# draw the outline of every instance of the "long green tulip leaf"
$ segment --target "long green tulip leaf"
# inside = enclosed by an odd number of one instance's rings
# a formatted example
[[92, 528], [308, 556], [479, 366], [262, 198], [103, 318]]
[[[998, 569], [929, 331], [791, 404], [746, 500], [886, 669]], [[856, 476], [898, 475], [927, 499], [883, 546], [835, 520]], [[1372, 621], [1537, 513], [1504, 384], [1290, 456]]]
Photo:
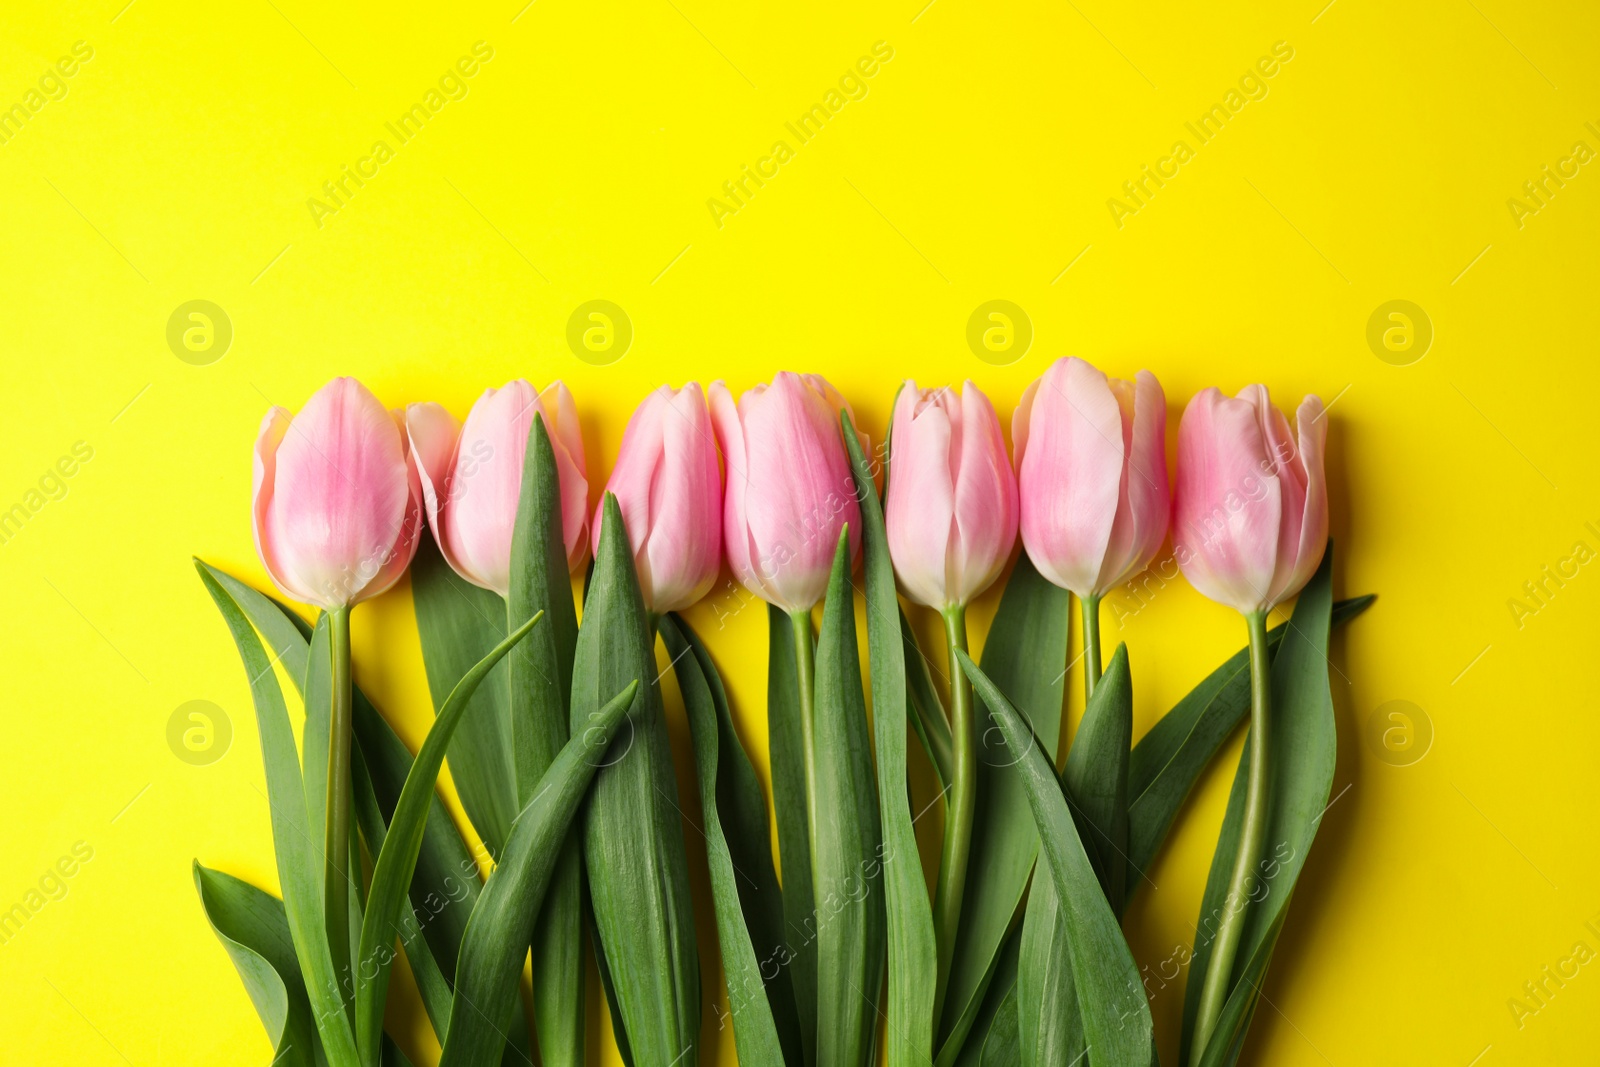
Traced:
[[[559, 474], [544, 417], [536, 412], [526, 442], [517, 518], [512, 540], [511, 577], [507, 600], [508, 626], [544, 612], [546, 622], [508, 657], [510, 729], [518, 806], [525, 805], [568, 736], [569, 704], [577, 625], [563, 534]], [[577, 840], [568, 837], [533, 934], [532, 955], [535, 1022], [543, 1067], [583, 1067], [585, 1034], [584, 993], [585, 978], [581, 855]]]
[[818, 1006], [816, 928], [818, 919], [814, 899], [805, 762], [793, 620], [781, 609], [769, 603], [768, 714], [769, 756], [779, 852], [786, 940], [789, 949], [780, 965], [789, 975], [801, 1031], [804, 1067], [815, 1067]]
[[[848, 529], [842, 529], [836, 550], [818, 638], [812, 715], [815, 752], [813, 810], [818, 816], [813, 832], [813, 894], [817, 902], [816, 929], [818, 976], [817, 1067], [861, 1067], [873, 1058], [884, 974], [887, 934], [882, 882], [885, 859], [908, 860], [904, 854], [889, 856], [883, 848], [857, 642]], [[904, 773], [890, 785], [904, 796]]]
[[905, 666], [908, 700], [912, 713], [911, 722], [934, 770], [942, 792], [949, 788], [953, 772], [953, 741], [950, 724], [942, 702], [934, 686], [928, 660], [919, 647], [909, 619], [902, 609], [899, 613], [901, 636], [904, 648], [910, 652], [902, 657]]
[[[1238, 767], [1203, 897], [1186, 990], [1179, 1067], [1188, 1066], [1201, 986], [1211, 957], [1218, 925], [1225, 909], [1245, 907], [1244, 925], [1224, 1007], [1231, 1029], [1214, 1031], [1202, 1058], [1207, 1066], [1231, 1067], [1243, 1042], [1242, 1028], [1251, 1016], [1276, 935], [1329, 800], [1335, 764], [1337, 739], [1329, 684], [1327, 651], [1331, 621], [1331, 576], [1333, 549], [1330, 541], [1319, 568], [1301, 592], [1271, 668], [1270, 792], [1268, 796], [1265, 854], [1256, 860], [1256, 876], [1244, 902], [1225, 900], [1241, 832], [1250, 759], [1248, 744]], [[1255, 981], [1246, 980], [1255, 968]]]
[[[1128, 764], [1132, 730], [1132, 687], [1126, 645], [1119, 645], [1089, 700], [1061, 776], [1061, 785], [1104, 894], [1114, 913], [1120, 913], [1126, 869]], [[1066, 917], [1062, 914], [1053, 879], [1036, 877], [1024, 910], [1015, 1004], [1023, 1067], [1042, 1067], [1071, 1062], [1083, 1054], [1085, 1037], [1077, 1008]]]
[[704, 645], [681, 618], [670, 614], [659, 625], [687, 711], [697, 768], [715, 917], [739, 1062], [754, 1067], [798, 1067], [803, 1057], [798, 1019], [788, 971], [778, 965], [786, 951], [781, 892], [771, 856], [767, 804], [757, 776], [737, 737], [721, 680]]
[[[459, 680], [506, 636], [507, 607], [500, 597], [459, 577], [443, 558], [432, 539], [423, 536], [409, 573], [423, 660], [436, 715]], [[448, 751], [453, 780], [466, 813], [492, 855], [496, 857], [518, 809], [510, 734], [508, 669], [494, 671], [476, 693], [477, 708], [465, 718]]]
[[316, 874], [307, 842], [311, 838], [298, 754], [283, 695], [261, 642], [243, 612], [203, 564], [196, 560], [199, 576], [223, 617], [241, 657], [254, 701], [266, 777], [275, 851], [289, 928], [319, 1034], [331, 1067], [353, 1067], [360, 1061], [325, 931]]
[[861, 517], [865, 575], [866, 619], [876, 746], [878, 802], [882, 820], [882, 877], [888, 941], [887, 1058], [888, 1067], [925, 1067], [932, 1062], [933, 1020], [937, 959], [932, 913], [920, 861], [907, 788], [907, 666], [902, 621], [881, 504], [848, 411], [842, 413], [843, 434], [851, 459]]
[[[1130, 896], [1137, 890], [1193, 786], [1238, 725], [1248, 716], [1250, 699], [1248, 651], [1245, 647], [1205, 678], [1150, 729], [1133, 749], [1129, 773], [1129, 835], [1127, 885]], [[1371, 594], [1334, 603], [1330, 622], [1335, 627], [1356, 618], [1377, 599]], [[1284, 624], [1268, 631], [1269, 648], [1275, 654], [1287, 629]]]
[[[997, 960], [1034, 867], [1039, 841], [1026, 795], [999, 730], [990, 728], [981, 731], [977, 746], [978, 788], [961, 922], [955, 946], [939, 1037], [938, 1067], [953, 1064], [982, 1005]], [[1069, 594], [1041, 577], [1024, 553], [1018, 558], [985, 642], [981, 659], [986, 674], [1014, 707], [1018, 708], [1051, 757], [1059, 742], [1067, 659]], [[987, 722], [980, 708], [978, 722]]]
[[604, 499], [599, 542], [574, 658], [571, 731], [579, 737], [603, 702], [633, 679], [646, 679], [626, 720], [629, 728], [620, 731], [583, 807], [582, 826], [584, 853], [595, 923], [632, 1053], [638, 1063], [649, 1066], [696, 1062], [700, 1022], [700, 980], [682, 820], [655, 665], [654, 631], [643, 605], [626, 527], [616, 498], [608, 493]]
[[556, 755], [529, 801], [513, 823], [501, 861], [489, 879], [469, 922], [457, 968], [457, 984], [440, 1067], [479, 1067], [499, 1059], [519, 997], [517, 989], [533, 926], [559, 860], [560, 846], [624, 715], [638, 704], [645, 690], [635, 679], [595, 712]]
[[375, 1065], [380, 1058], [383, 1014], [393, 955], [392, 947], [400, 933], [397, 923], [421, 848], [428, 809], [451, 737], [470, 705], [474, 693], [491, 670], [536, 626], [542, 616], [536, 615], [520, 625], [463, 676], [444, 703], [409, 772], [374, 867], [368, 906], [361, 928], [360, 951], [355, 968], [356, 1018], [358, 1042], [365, 1062]]
[[194, 881], [208, 920], [232, 960], [274, 1047], [274, 1064], [284, 1067], [317, 1067], [319, 1044], [283, 904], [279, 899], [231, 875], [204, 867], [197, 860], [193, 865]]
[[1012, 771], [1024, 785], [1067, 929], [1067, 942], [1086, 1043], [1097, 1062], [1123, 1067], [1148, 1067], [1153, 1055], [1153, 1032], [1149, 1006], [1143, 992], [1139, 971], [1084, 848], [1052, 764], [1023, 717], [964, 652], [957, 655], [1001, 731], [1015, 762]]
[[1001, 1018], [1005, 1012], [1015, 1012], [1015, 986], [1019, 962], [1020, 928], [1018, 923], [1010, 936], [1006, 937], [996, 962], [993, 976], [960, 1054], [955, 1063], [956, 1067], [981, 1067], [990, 1032], [999, 1031], [998, 1040], [1005, 1041], [1005, 1029], [1010, 1025]]

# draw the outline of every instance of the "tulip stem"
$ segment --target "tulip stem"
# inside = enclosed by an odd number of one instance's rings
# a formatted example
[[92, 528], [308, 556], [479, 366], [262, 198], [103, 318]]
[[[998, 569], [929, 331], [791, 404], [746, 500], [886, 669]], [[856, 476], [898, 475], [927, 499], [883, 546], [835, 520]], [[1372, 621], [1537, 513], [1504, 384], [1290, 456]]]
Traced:
[[350, 621], [350, 606], [340, 606], [329, 611], [329, 630], [331, 650], [331, 678], [324, 861], [325, 922], [336, 975], [343, 981], [350, 979], [349, 887], [347, 867], [351, 853], [350, 823], [351, 785], [352, 701]]
[[1200, 997], [1189, 1063], [1199, 1064], [1230, 991], [1233, 967], [1245, 923], [1245, 912], [1252, 890], [1253, 872], [1261, 854], [1268, 822], [1269, 773], [1270, 665], [1268, 656], [1265, 611], [1247, 613], [1252, 696], [1248, 778], [1244, 817], [1236, 855]]
[[1101, 652], [1099, 610], [1101, 598], [1097, 595], [1080, 597], [1083, 631], [1084, 657], [1086, 666], [1085, 677], [1085, 701], [1091, 696], [1102, 675], [1103, 663]]
[[798, 610], [790, 613], [791, 629], [793, 634], [800, 705], [800, 719], [806, 787], [806, 801], [809, 849], [812, 871], [817, 869], [816, 841], [819, 817], [816, 805], [817, 792], [814, 717], [814, 652], [810, 610]]
[[968, 649], [964, 605], [953, 605], [942, 610], [946, 631], [951, 694], [952, 779], [947, 797], [944, 836], [934, 902], [936, 935], [937, 971], [934, 1019], [942, 1012], [964, 896], [976, 791], [973, 700], [971, 686], [954, 653]]

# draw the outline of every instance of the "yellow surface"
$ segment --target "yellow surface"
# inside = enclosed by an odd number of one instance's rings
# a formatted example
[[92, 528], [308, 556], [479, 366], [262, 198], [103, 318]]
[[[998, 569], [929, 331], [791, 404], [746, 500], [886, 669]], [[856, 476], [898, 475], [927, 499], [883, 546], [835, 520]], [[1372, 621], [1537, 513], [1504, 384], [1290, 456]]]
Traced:
[[[235, 652], [188, 562], [193, 553], [262, 584], [248, 523], [250, 445], [268, 402], [295, 407], [332, 374], [356, 374], [390, 404], [439, 399], [461, 415], [480, 390], [516, 376], [569, 382], [581, 406], [596, 493], [634, 402], [659, 382], [723, 376], [738, 390], [787, 367], [828, 374], [879, 440], [897, 378], [932, 384], [972, 376], [1006, 413], [1051, 358], [1074, 352], [1121, 376], [1150, 366], [1166, 385], [1172, 420], [1198, 388], [1266, 381], [1283, 404], [1314, 390], [1331, 403], [1330, 471], [1339, 594], [1379, 591], [1380, 603], [1336, 642], [1333, 681], [1341, 737], [1335, 791], [1254, 1024], [1249, 1064], [1581, 1064], [1598, 1055], [1600, 982], [1587, 965], [1521, 1017], [1507, 1004], [1585, 945], [1600, 949], [1596, 686], [1597, 579], [1571, 557], [1600, 551], [1600, 484], [1593, 457], [1600, 172], [1575, 158], [1600, 151], [1599, 8], [1499, 0], [1193, 5], [926, 1], [782, 7], [694, 0], [327, 5], [294, 0], [8, 3], [0, 14], [0, 104], [28, 108], [0, 145], [4, 221], [0, 506], [27, 512], [0, 546], [5, 765], [0, 777], [0, 904], [40, 904], [0, 950], [0, 1062], [22, 1064], [265, 1064], [271, 1055], [240, 982], [203, 918], [188, 874], [191, 857], [275, 886], [254, 719]], [[1239, 620], [1176, 581], [1137, 611], [1118, 593], [1106, 625], [1132, 649], [1140, 731], [1244, 638]], [[1154, 970], [1188, 940], [1237, 745], [1191, 806], [1128, 921], [1137, 956]], [[409, 596], [404, 586], [355, 614], [357, 677], [414, 746], [429, 720]], [[747, 738], [764, 766], [762, 611], [718, 616], [705, 604], [692, 613], [727, 672]], [[608, 366], [576, 359], [565, 338], [572, 310], [596, 298], [624, 307], [635, 329], [630, 351]], [[167, 745], [167, 720], [189, 700], [216, 702], [233, 724], [232, 749], [209, 767], [182, 763]], [[1009, 366], [980, 361], [965, 341], [972, 309], [998, 298], [1026, 309], [1033, 346]], [[1425, 308], [1435, 335], [1421, 362], [1393, 366], [1367, 344], [1368, 317], [1396, 298]], [[182, 362], [165, 340], [173, 310], [198, 298], [224, 309], [234, 338], [219, 362]], [[1422, 708], [1435, 739], [1412, 766], [1368, 741], [1368, 719], [1392, 699]], [[892, 50], [806, 144], [786, 129], [874, 50]], [[1207, 144], [1188, 129], [1275, 49], [1292, 49]], [[443, 85], [436, 114], [405, 144], [388, 129], [475, 48], [493, 57]], [[1164, 1059], [1174, 1062], [1181, 980], [1153, 998]], [[737, 204], [721, 190], [748, 166], [777, 173]], [[1136, 202], [1122, 189], [1148, 166], [1177, 172]], [[1535, 202], [1522, 189], [1548, 166], [1576, 174]], [[734, 1059], [708, 1005], [706, 1063]], [[323, 190], [349, 166], [371, 175], [334, 202]], [[81, 41], [70, 79], [45, 77]], [[431, 1063], [425, 1025], [407, 1043]]]

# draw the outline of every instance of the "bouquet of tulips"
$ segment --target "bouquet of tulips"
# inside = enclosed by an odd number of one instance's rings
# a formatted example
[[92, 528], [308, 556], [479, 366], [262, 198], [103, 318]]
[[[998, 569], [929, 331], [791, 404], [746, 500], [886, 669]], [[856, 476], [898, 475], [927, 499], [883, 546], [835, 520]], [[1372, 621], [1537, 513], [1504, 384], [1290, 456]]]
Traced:
[[[462, 422], [436, 403], [391, 413], [355, 379], [333, 380], [298, 412], [269, 411], [255, 447], [254, 531], [262, 563], [284, 597], [320, 609], [315, 621], [203, 562], [198, 569], [240, 652], [255, 702], [282, 898], [195, 863], [200, 899], [273, 1041], [276, 1067], [378, 1067], [409, 1062], [383, 1028], [392, 963], [404, 953], [448, 1065], [585, 1064], [585, 960], [593, 949], [622, 1058], [632, 1067], [676, 1067], [699, 1059], [702, 991], [686, 852], [655, 661], [659, 637], [688, 716], [726, 1001], [716, 1004], [746, 1067], [868, 1067], [884, 1052], [890, 1067], [1155, 1065], [1148, 971], [1131, 954], [1119, 922], [1197, 779], [1245, 718], [1250, 724], [1189, 954], [1180, 1067], [1235, 1064], [1331, 785], [1336, 741], [1326, 662], [1329, 631], [1372, 600], [1332, 601], [1322, 403], [1307, 396], [1291, 429], [1262, 386], [1196, 395], [1181, 418], [1175, 495], [1168, 489], [1165, 394], [1151, 373], [1114, 381], [1079, 359], [1061, 359], [1027, 390], [1013, 418], [1011, 459], [994, 408], [976, 386], [900, 389], [885, 447], [871, 450], [845, 400], [821, 377], [785, 374], [736, 398], [720, 383], [654, 391], [634, 414], [594, 514], [575, 402], [560, 382], [539, 393], [524, 380], [485, 393]], [[1101, 598], [1147, 569], [1169, 537], [1178, 567], [1203, 594], [1244, 614], [1248, 642], [1134, 743], [1129, 651], [1100, 647]], [[778, 862], [769, 838], [768, 797], [740, 740], [712, 650], [678, 613], [712, 591], [725, 560], [736, 582], [769, 605], [767, 716]], [[407, 568], [436, 720], [414, 755], [351, 682], [351, 608], [392, 588]], [[919, 750], [939, 785], [945, 828], [931, 895], [919, 857], [908, 773]], [[1080, 605], [1085, 713], [1058, 771], [1072, 595]], [[969, 653], [965, 607], [1003, 573], [1020, 531], [1022, 545], [978, 660]], [[434, 789], [445, 758], [486, 857], [472, 854]], [[937, 610], [946, 648], [924, 654], [912, 618]], [[298, 746], [278, 675], [283, 673], [305, 709]], [[591, 557], [579, 625], [571, 580]], [[867, 676], [862, 677], [856, 595], [865, 601]], [[1298, 593], [1292, 617], [1269, 630], [1268, 612]]]

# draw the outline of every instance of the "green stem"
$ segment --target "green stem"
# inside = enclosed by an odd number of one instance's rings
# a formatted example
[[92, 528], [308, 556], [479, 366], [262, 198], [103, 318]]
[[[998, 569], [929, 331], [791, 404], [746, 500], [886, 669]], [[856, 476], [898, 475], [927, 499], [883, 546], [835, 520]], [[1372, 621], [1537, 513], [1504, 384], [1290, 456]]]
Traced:
[[324, 868], [325, 923], [336, 974], [344, 981], [350, 979], [349, 882], [347, 867], [351, 853], [350, 818], [351, 796], [352, 691], [350, 637], [350, 606], [342, 606], [329, 611], [329, 631], [332, 656], [329, 729]]
[[1271, 681], [1264, 610], [1247, 614], [1252, 688], [1252, 697], [1248, 780], [1243, 826], [1213, 949], [1206, 970], [1191, 1048], [1190, 1064], [1198, 1064], [1211, 1037], [1230, 990], [1234, 962], [1243, 930], [1254, 868], [1260, 857], [1266, 833], [1268, 817], [1269, 774], [1268, 757]]
[[937, 956], [937, 971], [934, 1019], [938, 1019], [942, 1011], [961, 914], [969, 856], [976, 791], [975, 737], [972, 689], [955, 656], [956, 649], [966, 652], [968, 645], [964, 606], [956, 605], [943, 609], [951, 683], [952, 773], [946, 805], [945, 830], [936, 887], [934, 907]]
[[1085, 680], [1085, 697], [1086, 703], [1102, 675], [1103, 669], [1100, 640], [1099, 610], [1101, 599], [1097, 594], [1079, 598], [1082, 612], [1084, 655], [1086, 665]]
[[815, 750], [814, 707], [814, 652], [810, 610], [800, 610], [789, 613], [795, 649], [800, 707], [800, 718], [806, 786], [806, 800], [808, 835], [812, 871], [817, 869], [816, 841], [819, 816], [816, 805], [817, 784]]

